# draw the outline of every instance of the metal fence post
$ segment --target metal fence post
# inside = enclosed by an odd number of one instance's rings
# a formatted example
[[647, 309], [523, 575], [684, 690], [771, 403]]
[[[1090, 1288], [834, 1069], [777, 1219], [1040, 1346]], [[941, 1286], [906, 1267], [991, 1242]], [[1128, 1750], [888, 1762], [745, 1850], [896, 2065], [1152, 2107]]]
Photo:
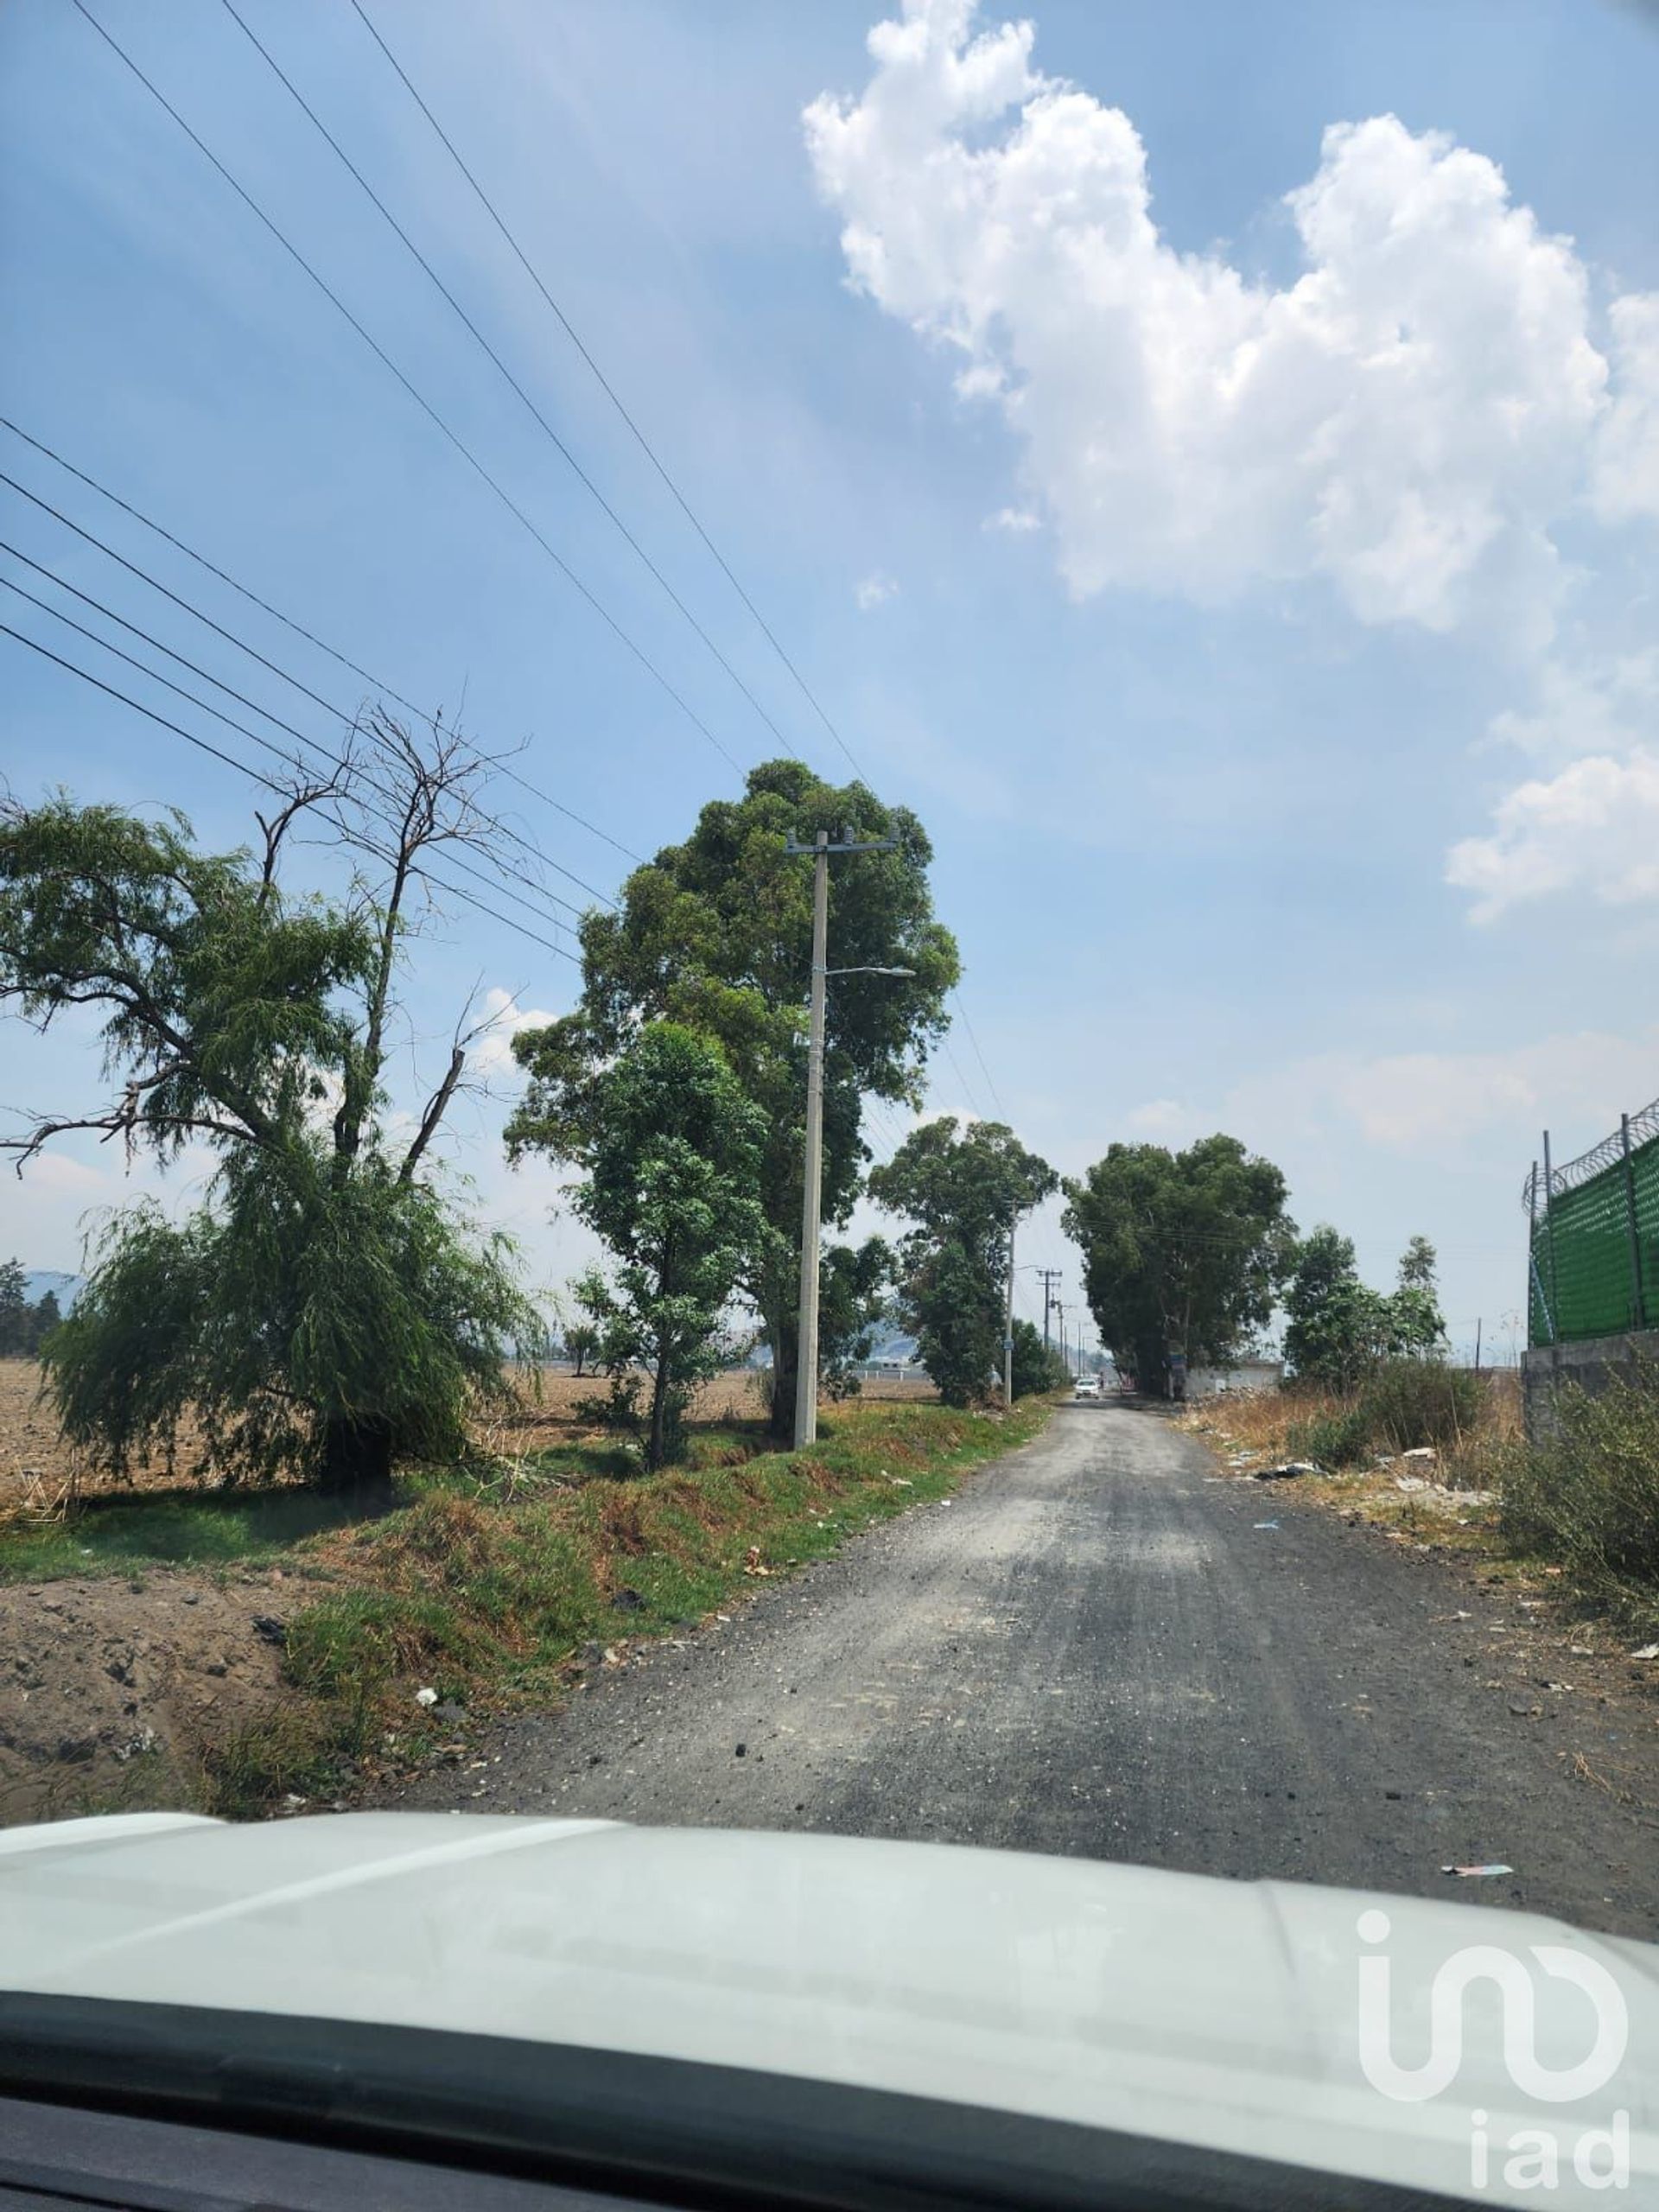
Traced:
[[1559, 1325], [1560, 1303], [1553, 1217], [1553, 1175], [1549, 1131], [1546, 1128], [1542, 1134], [1544, 1192], [1544, 1227], [1548, 1277], [1551, 1339], [1555, 1339]]
[[[1531, 1166], [1528, 1186], [1529, 1231], [1528, 1275], [1526, 1302], [1528, 1319], [1528, 1344], [1529, 1348], [1541, 1341], [1554, 1342], [1555, 1334], [1554, 1319], [1537, 1263], [1538, 1224], [1537, 1215], [1539, 1167], [1535, 1158]], [[1534, 1316], [1541, 1315], [1548, 1335], [1541, 1338], [1534, 1325]]]
[[1634, 1325], [1639, 1330], [1646, 1326], [1645, 1304], [1637, 1212], [1637, 1201], [1629, 1114], [1621, 1114], [1621, 1132], [1624, 1178], [1627, 1225], [1631, 1275], [1631, 1311]]

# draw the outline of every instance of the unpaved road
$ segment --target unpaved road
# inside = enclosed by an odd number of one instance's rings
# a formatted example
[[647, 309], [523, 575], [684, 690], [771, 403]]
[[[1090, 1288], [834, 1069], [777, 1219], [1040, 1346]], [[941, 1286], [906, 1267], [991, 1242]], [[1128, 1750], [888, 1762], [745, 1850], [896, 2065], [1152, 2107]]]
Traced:
[[[485, 1764], [421, 1777], [403, 1803], [941, 1840], [1087, 1855], [1243, 1878], [1274, 1877], [1510, 1903], [1626, 1934], [1659, 1934], [1659, 1703], [1637, 1688], [1606, 1701], [1591, 1681], [1546, 1690], [1542, 1681], [1594, 1673], [1566, 1653], [1573, 1630], [1540, 1624], [1514, 1598], [1286, 1497], [1286, 1486], [1217, 1478], [1204, 1448], [1153, 1416], [1109, 1405], [1063, 1408], [1042, 1439], [974, 1476], [950, 1503], [917, 1510], [682, 1643], [632, 1647], [625, 1669], [601, 1669], [563, 1713], [503, 1724], [474, 1747]], [[1444, 1865], [1506, 1860], [1514, 1878], [1454, 1882]]]

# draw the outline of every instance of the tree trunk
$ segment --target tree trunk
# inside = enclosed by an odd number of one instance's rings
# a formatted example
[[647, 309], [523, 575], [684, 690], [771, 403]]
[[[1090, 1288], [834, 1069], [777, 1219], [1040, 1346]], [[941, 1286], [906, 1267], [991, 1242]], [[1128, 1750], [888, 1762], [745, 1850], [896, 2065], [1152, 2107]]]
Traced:
[[786, 1319], [773, 1318], [767, 1328], [772, 1355], [772, 1388], [767, 1430], [769, 1440], [786, 1444], [793, 1440], [798, 1344], [798, 1318], [792, 1311]]
[[665, 1429], [669, 1383], [669, 1352], [664, 1345], [659, 1352], [653, 1376], [652, 1407], [645, 1464], [649, 1471], [655, 1471], [664, 1465], [665, 1457]]
[[339, 1415], [326, 1422], [318, 1488], [326, 1494], [350, 1500], [365, 1514], [389, 1511], [393, 1503], [391, 1434], [389, 1425], [382, 1421], [355, 1421]]

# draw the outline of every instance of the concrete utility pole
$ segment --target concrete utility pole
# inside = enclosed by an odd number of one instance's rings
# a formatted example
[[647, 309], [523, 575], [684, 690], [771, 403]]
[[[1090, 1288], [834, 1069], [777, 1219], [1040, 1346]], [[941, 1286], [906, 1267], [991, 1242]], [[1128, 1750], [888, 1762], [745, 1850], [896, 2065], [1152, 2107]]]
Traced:
[[[794, 1445], [798, 1449], [816, 1440], [817, 1405], [819, 1262], [823, 1134], [823, 1085], [826, 1011], [829, 860], [833, 855], [893, 849], [899, 841], [894, 837], [860, 843], [849, 826], [840, 843], [830, 843], [828, 831], [819, 831], [813, 845], [803, 845], [791, 839], [785, 849], [791, 854], [811, 854], [815, 861], [809, 1054]], [[852, 969], [834, 972], [905, 975], [914, 971], [893, 969]]]
[[1014, 1338], [1013, 1324], [1014, 1310], [1014, 1243], [1018, 1215], [1011, 1217], [1008, 1234], [1007, 1271], [1005, 1301], [1005, 1328], [1003, 1351], [1003, 1390], [1005, 1410], [1012, 1406], [1014, 1400], [1012, 1383]]
[[1042, 1280], [1044, 1300], [1044, 1324], [1043, 1337], [1045, 1353], [1050, 1350], [1050, 1313], [1053, 1287], [1061, 1280], [1062, 1270], [1051, 1268], [1037, 1268], [1037, 1272]]

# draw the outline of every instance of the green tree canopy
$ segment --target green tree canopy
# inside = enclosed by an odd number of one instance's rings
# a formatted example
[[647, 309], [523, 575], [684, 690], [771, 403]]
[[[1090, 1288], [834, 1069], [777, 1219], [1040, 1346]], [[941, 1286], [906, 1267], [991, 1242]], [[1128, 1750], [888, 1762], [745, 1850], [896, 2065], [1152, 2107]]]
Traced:
[[1411, 1236], [1399, 1262], [1398, 1281], [1400, 1287], [1423, 1289], [1432, 1293], [1435, 1290], [1438, 1259], [1435, 1247], [1427, 1236], [1418, 1234]]
[[1337, 1389], [1351, 1388], [1381, 1355], [1384, 1328], [1382, 1298], [1359, 1281], [1354, 1244], [1329, 1224], [1319, 1224], [1296, 1248], [1294, 1269], [1284, 1294], [1286, 1358], [1297, 1377]]
[[690, 836], [629, 876], [617, 912], [594, 911], [582, 922], [583, 990], [575, 1012], [513, 1042], [531, 1083], [507, 1132], [511, 1155], [533, 1151], [579, 1164], [592, 1141], [596, 1085], [642, 1023], [665, 1019], [717, 1040], [744, 1091], [766, 1118], [758, 1185], [764, 1224], [744, 1260], [740, 1288], [760, 1314], [773, 1353], [773, 1427], [786, 1432], [792, 1408], [802, 1204], [808, 992], [810, 980], [812, 864], [785, 848], [853, 825], [861, 839], [897, 838], [895, 849], [835, 859], [830, 868], [830, 966], [910, 968], [912, 976], [839, 975], [829, 985], [824, 1075], [823, 1218], [840, 1222], [852, 1208], [867, 1152], [860, 1138], [862, 1095], [908, 1103], [918, 1098], [928, 1049], [947, 1025], [945, 999], [960, 970], [954, 938], [933, 917], [926, 874], [931, 850], [920, 823], [907, 810], [886, 807], [861, 784], [832, 786], [797, 760], [776, 760], [751, 771], [742, 798], [705, 805]]
[[763, 1225], [755, 1185], [765, 1129], [761, 1111], [746, 1098], [717, 1044], [677, 1024], [648, 1024], [592, 1085], [593, 1129], [584, 1154], [588, 1174], [575, 1208], [614, 1255], [613, 1275], [589, 1274], [577, 1293], [601, 1334], [600, 1359], [613, 1375], [613, 1402], [627, 1419], [634, 1416], [634, 1366], [649, 1373], [649, 1403], [643, 1422], [646, 1466], [658, 1468], [680, 1449], [684, 1414], [696, 1382], [716, 1370], [721, 1356], [720, 1320], [745, 1258]]
[[48, 1287], [30, 1310], [29, 1330], [29, 1349], [38, 1355], [43, 1349], [46, 1340], [60, 1324], [62, 1316], [60, 1302], [55, 1292]]
[[1446, 1325], [1440, 1306], [1436, 1279], [1437, 1255], [1433, 1244], [1423, 1235], [1412, 1236], [1399, 1263], [1396, 1289], [1388, 1300], [1389, 1352], [1395, 1357], [1425, 1358], [1444, 1350], [1446, 1338]]
[[1013, 1325], [1013, 1392], [1014, 1399], [1063, 1388], [1066, 1378], [1065, 1364], [1058, 1351], [1045, 1346], [1040, 1332], [1029, 1320], [1016, 1317]]
[[590, 1321], [575, 1321], [564, 1328], [563, 1334], [564, 1356], [574, 1363], [576, 1378], [581, 1379], [586, 1365], [601, 1350], [601, 1333], [597, 1325]]
[[15, 1356], [29, 1349], [30, 1309], [28, 1302], [25, 1274], [21, 1262], [14, 1258], [0, 1263], [0, 1356]]
[[1065, 1229], [1084, 1252], [1085, 1293], [1096, 1325], [1119, 1366], [1133, 1373], [1146, 1389], [1157, 1388], [1170, 1351], [1182, 1351], [1189, 1360], [1223, 1363], [1236, 1357], [1272, 1314], [1275, 1290], [1288, 1266], [1295, 1231], [1286, 1213], [1287, 1185], [1281, 1170], [1219, 1133], [1177, 1153], [1153, 1144], [1114, 1144], [1082, 1179], [1068, 1182]]
[[1413, 1236], [1400, 1261], [1397, 1287], [1392, 1294], [1379, 1294], [1360, 1281], [1353, 1243], [1329, 1224], [1319, 1224], [1296, 1248], [1294, 1270], [1285, 1293], [1286, 1357], [1296, 1376], [1341, 1392], [1351, 1389], [1380, 1363], [1389, 1358], [1427, 1358], [1444, 1345], [1445, 1332], [1434, 1283], [1436, 1255], [1427, 1237]]
[[[97, 1459], [119, 1469], [136, 1450], [172, 1449], [183, 1414], [194, 1411], [205, 1440], [202, 1464], [233, 1476], [298, 1467], [329, 1485], [385, 1497], [394, 1457], [457, 1449], [471, 1400], [501, 1389], [504, 1348], [534, 1324], [514, 1289], [502, 1239], [475, 1240], [426, 1178], [431, 1141], [461, 1078], [466, 1052], [459, 1042], [410, 1134], [393, 1134], [382, 1080], [399, 967], [429, 847], [480, 839], [476, 760], [443, 732], [424, 750], [390, 721], [372, 718], [373, 766], [351, 753], [327, 782], [296, 787], [266, 820], [261, 853], [204, 854], [180, 814], [156, 822], [63, 798], [0, 815], [0, 998], [44, 1029], [71, 1007], [98, 1009], [114, 1096], [91, 1114], [43, 1117], [6, 1145], [23, 1161], [66, 1129], [92, 1129], [168, 1160], [188, 1142], [203, 1142], [218, 1158], [207, 1203], [179, 1221], [145, 1204], [128, 1210], [105, 1232], [76, 1308], [42, 1348], [65, 1429]], [[286, 893], [278, 877], [284, 838], [298, 820], [319, 821], [385, 870], [343, 903]]]
[[901, 1294], [906, 1320], [917, 1335], [920, 1358], [946, 1404], [965, 1405], [983, 1395], [1001, 1366], [1010, 1230], [1017, 1221], [1058, 1187], [1058, 1179], [1046, 1162], [1023, 1147], [1004, 1123], [970, 1122], [960, 1132], [956, 1119], [944, 1116], [914, 1130], [888, 1163], [871, 1173], [868, 1191], [877, 1204], [917, 1224], [904, 1238]]
[[47, 1338], [60, 1324], [61, 1313], [57, 1294], [48, 1287], [38, 1301], [29, 1302], [27, 1293], [27, 1276], [21, 1262], [15, 1258], [0, 1262], [0, 1356], [38, 1356]]
[[855, 1368], [870, 1357], [877, 1328], [887, 1308], [894, 1280], [896, 1256], [883, 1238], [871, 1236], [860, 1245], [837, 1244], [824, 1247], [821, 1255], [819, 1320], [820, 1365], [824, 1386], [833, 1398], [855, 1395], [861, 1387]]

